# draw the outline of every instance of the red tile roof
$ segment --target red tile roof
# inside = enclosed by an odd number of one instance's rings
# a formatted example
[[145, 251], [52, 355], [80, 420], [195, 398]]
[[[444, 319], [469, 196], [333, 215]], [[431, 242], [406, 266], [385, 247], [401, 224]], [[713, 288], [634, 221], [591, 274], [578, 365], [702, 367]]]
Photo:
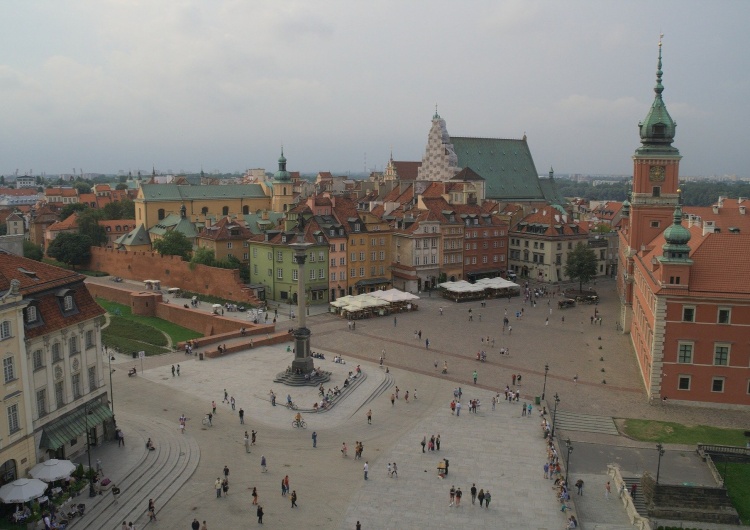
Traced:
[[75, 212], [68, 216], [65, 220], [56, 222], [50, 225], [47, 229], [50, 231], [55, 231], [72, 230], [77, 228], [77, 220], [78, 214]]
[[198, 234], [197, 238], [207, 239], [215, 241], [234, 240], [247, 240], [252, 236], [252, 232], [243, 225], [231, 220], [227, 217], [224, 217], [209, 227], [206, 227]]
[[[548, 206], [524, 217], [512, 231], [517, 232], [533, 233], [536, 235], [555, 236], [588, 234], [588, 230], [583, 224], [579, 224], [567, 214], [561, 214], [560, 211], [550, 206]], [[541, 230], [532, 232], [528, 229], [534, 224]]]
[[34, 188], [21, 188], [19, 189], [3, 187], [0, 190], [0, 195], [17, 196], [30, 196], [37, 195], [39, 192]]
[[393, 161], [393, 164], [396, 170], [397, 175], [400, 180], [416, 180], [418, 175], [418, 170], [421, 166], [422, 162], [420, 161], [417, 162], [413, 161]]

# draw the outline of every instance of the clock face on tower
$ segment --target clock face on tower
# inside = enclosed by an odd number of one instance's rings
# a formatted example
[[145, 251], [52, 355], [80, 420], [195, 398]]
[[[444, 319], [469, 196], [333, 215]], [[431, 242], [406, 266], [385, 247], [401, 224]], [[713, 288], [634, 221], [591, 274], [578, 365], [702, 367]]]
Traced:
[[650, 181], [655, 182], [660, 182], [664, 181], [665, 177], [665, 166], [651, 166], [649, 174]]

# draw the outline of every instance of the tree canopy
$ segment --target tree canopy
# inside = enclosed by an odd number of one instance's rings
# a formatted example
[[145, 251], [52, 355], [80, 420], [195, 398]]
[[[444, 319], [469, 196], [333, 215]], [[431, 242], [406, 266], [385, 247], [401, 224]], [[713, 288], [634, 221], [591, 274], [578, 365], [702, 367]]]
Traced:
[[24, 257], [38, 261], [41, 261], [43, 257], [43, 253], [41, 247], [35, 244], [28, 240], [23, 240], [23, 255]]
[[191, 259], [191, 263], [212, 266], [215, 261], [215, 255], [214, 251], [208, 248], [204, 247], [198, 247], [193, 254]]
[[579, 281], [579, 290], [582, 290], [583, 283], [587, 283], [596, 277], [597, 269], [597, 261], [596, 252], [585, 244], [580, 243], [568, 254], [564, 273], [572, 279]]
[[92, 242], [91, 238], [85, 235], [70, 233], [61, 233], [52, 241], [47, 250], [47, 255], [61, 262], [75, 267], [86, 263], [90, 260]]
[[98, 246], [104, 245], [108, 240], [107, 234], [105, 228], [99, 225], [97, 221], [104, 219], [104, 212], [100, 210], [91, 208], [87, 208], [79, 213], [77, 221], [79, 234], [84, 235], [89, 237], [93, 245]]
[[61, 210], [59, 215], [59, 219], [63, 220], [70, 216], [73, 212], [80, 212], [88, 208], [88, 205], [81, 203], [69, 203], [64, 206]]
[[107, 204], [103, 207], [104, 217], [106, 219], [112, 220], [127, 219], [135, 219], [135, 205], [133, 201], [129, 199], [126, 199], [121, 201], [113, 202]]
[[184, 259], [188, 260], [192, 251], [192, 244], [188, 238], [182, 233], [173, 230], [168, 232], [161, 238], [157, 240], [153, 243], [153, 249], [163, 255], [176, 255], [180, 256]]

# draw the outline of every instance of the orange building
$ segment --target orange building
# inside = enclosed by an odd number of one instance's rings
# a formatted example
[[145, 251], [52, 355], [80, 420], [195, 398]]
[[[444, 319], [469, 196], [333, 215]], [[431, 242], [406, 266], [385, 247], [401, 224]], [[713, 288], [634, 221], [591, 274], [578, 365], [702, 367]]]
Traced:
[[624, 332], [629, 333], [649, 400], [661, 399], [684, 404], [730, 408], [750, 408], [750, 287], [744, 279], [750, 269], [750, 221], [745, 214], [744, 198], [733, 202], [722, 198], [712, 209], [684, 208], [680, 203], [678, 186], [680, 153], [672, 144], [675, 134], [675, 125], [662, 100], [662, 67], [660, 43], [654, 102], [645, 120], [640, 125], [641, 145], [634, 154], [633, 192], [630, 200], [623, 203], [623, 227], [620, 233], [618, 289], [621, 300], [620, 322]]

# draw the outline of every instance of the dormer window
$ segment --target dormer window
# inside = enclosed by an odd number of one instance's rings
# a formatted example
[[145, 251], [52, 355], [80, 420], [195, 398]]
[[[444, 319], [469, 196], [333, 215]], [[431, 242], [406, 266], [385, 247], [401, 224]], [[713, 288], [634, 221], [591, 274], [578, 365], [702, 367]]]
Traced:
[[282, 243], [286, 243], [287, 240], [286, 235], [282, 235], [281, 240]]
[[360, 230], [360, 225], [359, 223], [355, 223], [354, 228], [355, 232], [359, 232]]
[[31, 305], [26, 308], [26, 322], [29, 323], [35, 323], [38, 319], [38, 311], [36, 306]]

